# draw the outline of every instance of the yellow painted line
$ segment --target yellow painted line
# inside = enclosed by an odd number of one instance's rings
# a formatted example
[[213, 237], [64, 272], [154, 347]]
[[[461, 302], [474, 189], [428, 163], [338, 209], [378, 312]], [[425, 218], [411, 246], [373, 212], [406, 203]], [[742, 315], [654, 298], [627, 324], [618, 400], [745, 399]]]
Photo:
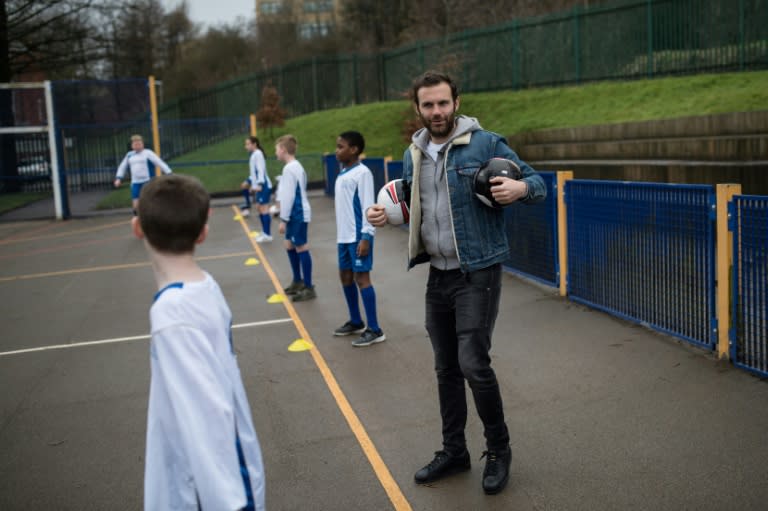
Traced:
[[[345, 418], [395, 509], [399, 511], [411, 511], [412, 509], [377, 450], [364, 427], [354, 411], [316, 345], [312, 340], [290, 300], [284, 298], [283, 302], [289, 315], [292, 319], [302, 339], [310, 343], [313, 347], [309, 351], [315, 362], [339, 408]], [[242, 217], [239, 221], [246, 235], [256, 252], [278, 293], [285, 295], [283, 289], [278, 279], [259, 244], [250, 235], [250, 230]], [[232, 209], [237, 213], [237, 206], [233, 205]]]
[[106, 229], [120, 225], [130, 226], [130, 221], [123, 220], [123, 221], [103, 225], [95, 227], [64, 232], [56, 234], [52, 234], [41, 236], [22, 238], [13, 238], [0, 241], [0, 245], [45, 239], [49, 239], [63, 237], [71, 235], [92, 232]]
[[[0, 352], [0, 357], [46, 351], [85, 347], [89, 346], [110, 344], [149, 339], [151, 335], [141, 335], [135, 336], [107, 339], [94, 341], [74, 342], [66, 344], [52, 345], [4, 352]], [[263, 326], [291, 322], [290, 318], [262, 321], [232, 325], [232, 329], [246, 328], [250, 327]]]
[[[131, 263], [119, 265], [103, 266], [66, 270], [33, 274], [29, 274], [7, 277], [0, 277], [0, 282], [4, 282], [20, 280], [24, 280], [51, 277], [75, 274], [117, 270], [151, 266], [149, 262], [142, 262], [140, 263]], [[199, 261], [213, 260], [251, 255], [251, 252], [240, 252], [238, 253], [226, 254], [213, 256], [199, 257], [195, 259]]]

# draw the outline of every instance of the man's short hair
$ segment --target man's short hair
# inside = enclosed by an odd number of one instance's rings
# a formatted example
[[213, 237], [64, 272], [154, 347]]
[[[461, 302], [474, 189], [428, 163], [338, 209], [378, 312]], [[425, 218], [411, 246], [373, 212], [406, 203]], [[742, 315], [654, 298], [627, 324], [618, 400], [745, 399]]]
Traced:
[[430, 87], [438, 85], [442, 83], [446, 83], [450, 86], [452, 98], [455, 102], [458, 97], [458, 88], [456, 84], [448, 74], [437, 71], [431, 70], [424, 73], [415, 79], [412, 84], [411, 95], [414, 102], [418, 107], [418, 91], [424, 87]]
[[193, 253], [196, 242], [208, 220], [210, 201], [209, 194], [201, 182], [195, 177], [177, 174], [169, 174], [153, 178], [142, 187], [138, 209], [138, 218], [144, 235], [151, 246], [159, 252], [175, 254]]
[[143, 138], [142, 136], [138, 134], [135, 134], [130, 137], [131, 142], [138, 141], [143, 142]]
[[297, 150], [298, 144], [297, 139], [293, 135], [288, 134], [278, 137], [275, 143], [283, 147], [287, 153], [291, 155], [295, 155]]
[[351, 146], [358, 148], [358, 154], [362, 154], [364, 150], [365, 146], [365, 142], [364, 138], [362, 134], [356, 131], [345, 131], [338, 136], [343, 139]]

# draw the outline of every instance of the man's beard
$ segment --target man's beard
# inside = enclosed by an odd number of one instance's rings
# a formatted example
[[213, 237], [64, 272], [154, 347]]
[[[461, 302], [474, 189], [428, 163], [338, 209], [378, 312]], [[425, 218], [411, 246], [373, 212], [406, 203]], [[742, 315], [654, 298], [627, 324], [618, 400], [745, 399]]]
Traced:
[[428, 131], [433, 137], [440, 138], [448, 136], [454, 130], [456, 114], [455, 116], [455, 109], [450, 115], [446, 117], [443, 126], [437, 129], [432, 126], [432, 121], [419, 113], [419, 117], [422, 123]]

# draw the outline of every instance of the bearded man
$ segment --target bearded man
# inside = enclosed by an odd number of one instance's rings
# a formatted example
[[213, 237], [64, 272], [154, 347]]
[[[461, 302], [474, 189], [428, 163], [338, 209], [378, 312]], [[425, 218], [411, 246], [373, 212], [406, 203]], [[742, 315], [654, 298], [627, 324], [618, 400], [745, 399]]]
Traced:
[[[484, 426], [486, 464], [483, 472], [482, 486], [486, 494], [498, 494], [508, 483], [512, 456], [499, 385], [490, 360], [491, 338], [499, 307], [502, 271], [501, 265], [509, 256], [503, 210], [486, 206], [473, 194], [473, 178], [483, 163], [492, 158], [503, 158], [514, 161], [523, 173], [520, 181], [498, 176], [491, 179], [493, 198], [501, 205], [538, 202], [546, 198], [546, 186], [541, 176], [515, 154], [500, 135], [483, 130], [476, 119], [457, 114], [460, 102], [457, 86], [449, 75], [430, 70], [415, 80], [411, 91], [415, 110], [425, 127], [413, 134], [411, 146], [405, 151], [403, 179], [411, 188], [408, 258], [408, 269], [422, 262], [430, 262], [426, 294], [426, 327], [433, 348], [442, 426], [442, 449], [436, 452], [433, 460], [414, 474], [415, 483], [425, 484], [472, 468], [464, 431], [467, 419], [466, 380], [472, 392], [476, 408]], [[373, 226], [383, 226], [388, 221], [383, 205], [374, 205], [367, 209], [367, 219]]]

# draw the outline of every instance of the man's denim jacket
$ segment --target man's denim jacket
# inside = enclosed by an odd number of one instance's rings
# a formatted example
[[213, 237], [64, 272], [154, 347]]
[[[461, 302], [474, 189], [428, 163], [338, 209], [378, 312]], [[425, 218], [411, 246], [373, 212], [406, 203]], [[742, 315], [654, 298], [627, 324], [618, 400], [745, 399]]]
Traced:
[[[449, 195], [453, 232], [462, 272], [474, 271], [505, 261], [509, 256], [509, 247], [506, 233], [503, 209], [489, 208], [475, 197], [472, 187], [474, 175], [485, 161], [495, 157], [510, 159], [517, 163], [523, 174], [522, 180], [528, 184], [528, 194], [522, 201], [526, 203], [543, 201], [547, 193], [546, 186], [542, 178], [509, 148], [504, 137], [484, 130], [477, 130], [458, 137], [449, 143], [443, 160]], [[421, 212], [419, 188], [419, 174], [423, 153], [412, 143], [404, 155], [403, 178], [411, 187], [410, 222], [408, 253], [408, 268], [430, 260], [421, 240]]]

